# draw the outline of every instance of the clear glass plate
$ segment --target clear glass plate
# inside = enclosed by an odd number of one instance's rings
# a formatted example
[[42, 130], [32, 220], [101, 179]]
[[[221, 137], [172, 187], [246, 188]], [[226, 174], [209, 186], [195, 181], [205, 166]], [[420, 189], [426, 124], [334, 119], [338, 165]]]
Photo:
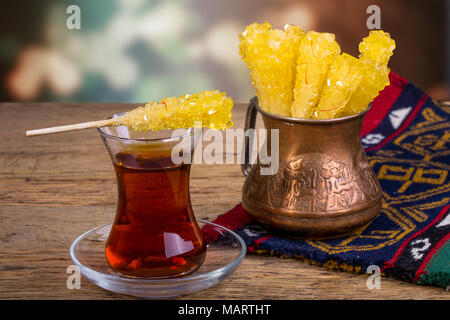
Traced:
[[197, 221], [209, 242], [204, 263], [197, 271], [187, 276], [163, 279], [156, 279], [136, 277], [127, 277], [114, 272], [107, 263], [105, 256], [105, 245], [111, 228], [111, 224], [99, 226], [79, 236], [71, 245], [70, 254], [74, 264], [78, 266], [82, 275], [95, 284], [107, 290], [123, 294], [152, 299], [174, 297], [202, 290], [217, 284], [233, 272], [245, 256], [246, 248], [244, 241], [234, 232], [222, 226], [202, 220]]

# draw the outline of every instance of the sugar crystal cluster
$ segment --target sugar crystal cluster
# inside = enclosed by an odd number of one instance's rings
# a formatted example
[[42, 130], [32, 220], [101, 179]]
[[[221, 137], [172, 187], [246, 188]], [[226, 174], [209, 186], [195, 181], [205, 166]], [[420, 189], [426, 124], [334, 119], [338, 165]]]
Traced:
[[325, 78], [327, 76], [330, 65], [340, 53], [340, 48], [338, 44], [335, 40], [334, 34], [326, 33], [321, 33], [310, 31], [302, 40], [300, 44], [296, 70], [296, 78], [294, 90], [294, 100], [291, 109], [292, 117], [299, 118], [310, 118], [314, 115], [315, 107], [319, 100]]
[[395, 48], [395, 41], [386, 33], [382, 31], [371, 31], [368, 37], [364, 38], [359, 47], [361, 64], [363, 69], [363, 77], [361, 83], [353, 94], [345, 109], [341, 113], [342, 116], [358, 113], [366, 109], [368, 104], [372, 101], [385, 86], [389, 85], [389, 72], [388, 63], [389, 59], [392, 55]]
[[296, 63], [298, 55], [298, 48], [301, 40], [305, 35], [302, 29], [296, 26], [286, 25], [285, 30], [272, 29], [272, 26], [268, 23], [261, 24], [253, 23], [246, 28], [245, 32], [239, 36], [240, 40], [239, 51], [241, 57], [248, 65], [252, 82], [256, 90], [259, 101], [268, 112], [280, 115], [284, 115], [289, 112], [293, 101], [293, 93], [292, 89], [295, 81]]
[[250, 76], [257, 95], [260, 107], [269, 113], [302, 119], [328, 119], [341, 117], [358, 113], [364, 111], [383, 88], [389, 84], [389, 69], [387, 65], [395, 47], [395, 42], [388, 34], [381, 30], [373, 31], [359, 45], [360, 57], [356, 58], [346, 53], [342, 53], [334, 34], [309, 31], [306, 35], [299, 27], [287, 25], [284, 31], [275, 29], [268, 23], [261, 24], [253, 23], [239, 36], [240, 41], [239, 52], [242, 58], [246, 62], [250, 72]]
[[198, 94], [188, 94], [178, 97], [171, 97], [161, 100], [161, 102], [151, 102], [142, 107], [138, 107], [128, 112], [121, 117], [117, 118], [115, 125], [125, 125], [136, 131], [145, 131], [194, 127], [196, 121], [201, 121], [201, 126], [213, 129], [227, 129], [233, 125], [232, 118], [232, 113], [233, 101], [224, 93], [216, 90], [210, 91], [203, 91]]

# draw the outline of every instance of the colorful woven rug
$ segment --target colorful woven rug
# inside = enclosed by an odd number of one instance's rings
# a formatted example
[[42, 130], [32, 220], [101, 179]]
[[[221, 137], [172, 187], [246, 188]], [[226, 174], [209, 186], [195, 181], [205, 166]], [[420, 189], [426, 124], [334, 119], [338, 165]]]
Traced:
[[449, 211], [450, 187], [448, 171], [450, 167], [450, 123], [449, 119], [450, 107], [440, 106], [423, 92], [400, 76], [390, 73], [391, 84], [374, 100], [371, 110], [366, 115], [361, 133], [362, 141], [370, 162], [381, 184], [383, 192], [383, 203], [380, 215], [370, 224], [356, 234], [333, 240], [313, 241], [296, 240], [272, 235], [248, 215], [240, 204], [230, 211], [218, 217], [215, 222], [236, 231], [245, 241], [249, 252], [299, 258], [313, 264], [335, 269], [340, 269], [355, 272], [365, 272], [369, 266], [376, 265], [380, 267], [382, 274], [418, 284], [427, 284], [445, 287], [450, 286], [450, 215]]

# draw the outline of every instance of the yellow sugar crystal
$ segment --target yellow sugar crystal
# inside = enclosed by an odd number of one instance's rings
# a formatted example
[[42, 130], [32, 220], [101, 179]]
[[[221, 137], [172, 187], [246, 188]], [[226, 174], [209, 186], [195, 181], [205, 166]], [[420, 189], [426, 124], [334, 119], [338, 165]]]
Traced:
[[395, 48], [395, 41], [391, 39], [388, 33], [379, 30], [370, 32], [368, 37], [364, 38], [359, 46], [361, 63], [363, 68], [363, 78], [360, 84], [351, 97], [347, 106], [339, 115], [344, 116], [359, 113], [365, 110], [368, 106], [375, 98], [389, 83], [389, 69], [387, 66], [389, 59], [392, 55]]
[[171, 97], [163, 99], [160, 103], [150, 102], [143, 107], [139, 107], [127, 112], [124, 116], [117, 118], [115, 125], [125, 125], [136, 131], [143, 131], [194, 127], [194, 121], [201, 121], [203, 127], [208, 127], [214, 129], [225, 129], [232, 126], [232, 113], [233, 101], [223, 93], [216, 90], [210, 91], [203, 91], [198, 94], [184, 95], [177, 98]]
[[299, 42], [306, 35], [301, 28], [294, 26], [286, 25], [285, 30], [272, 29], [272, 26], [268, 23], [260, 24], [254, 23], [246, 27], [245, 31], [239, 35], [240, 42], [239, 51], [241, 58], [246, 62], [250, 72], [250, 76], [258, 98], [260, 106], [267, 112], [284, 116], [290, 116], [293, 99], [293, 89], [295, 81], [295, 67], [297, 59]]
[[391, 38], [389, 34], [381, 30], [375, 30], [369, 32], [369, 36], [363, 39], [363, 40], [359, 45], [360, 59], [369, 59], [380, 64], [387, 64], [396, 46], [395, 41]]
[[367, 109], [369, 104], [378, 96], [379, 92], [389, 85], [389, 68], [385, 65], [380, 65], [364, 60], [361, 62], [363, 70], [363, 77], [358, 87], [352, 95], [347, 105], [339, 114], [339, 116], [345, 116], [359, 113]]
[[345, 107], [352, 94], [358, 86], [362, 78], [362, 69], [361, 62], [356, 58], [343, 52], [333, 62], [326, 78], [319, 102], [312, 118], [319, 119], [330, 119], [335, 118], [338, 113]]
[[321, 33], [310, 31], [301, 41], [299, 47], [299, 52], [296, 70], [296, 78], [294, 92], [294, 100], [291, 109], [292, 117], [304, 119], [308, 119], [313, 117], [314, 110], [319, 99], [321, 93], [325, 78], [328, 72], [330, 65], [340, 53], [340, 48], [338, 44], [335, 40], [334, 34], [328, 33]]

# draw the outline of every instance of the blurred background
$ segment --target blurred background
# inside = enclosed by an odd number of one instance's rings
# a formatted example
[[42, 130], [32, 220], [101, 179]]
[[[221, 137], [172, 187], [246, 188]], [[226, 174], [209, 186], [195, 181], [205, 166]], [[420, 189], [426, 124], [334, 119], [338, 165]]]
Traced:
[[[254, 94], [250, 82], [248, 71], [238, 54], [238, 35], [249, 23], [269, 21], [274, 27], [282, 28], [286, 23], [297, 25], [305, 29], [334, 33], [343, 50], [356, 56], [359, 41], [368, 34], [366, 9], [370, 5], [378, 5], [381, 10], [381, 28], [390, 33], [398, 45], [390, 64], [391, 69], [419, 86], [435, 99], [450, 99], [449, 35], [450, 1], [442, 0], [415, 1], [409, 0], [233, 0], [56, 0], [2, 0], [0, 6], [0, 74], [1, 82], [0, 101], [138, 102], [143, 102], [211, 89], [224, 90], [237, 101], [246, 101]], [[81, 30], [69, 30], [66, 26], [67, 6], [77, 4], [81, 10]]]

